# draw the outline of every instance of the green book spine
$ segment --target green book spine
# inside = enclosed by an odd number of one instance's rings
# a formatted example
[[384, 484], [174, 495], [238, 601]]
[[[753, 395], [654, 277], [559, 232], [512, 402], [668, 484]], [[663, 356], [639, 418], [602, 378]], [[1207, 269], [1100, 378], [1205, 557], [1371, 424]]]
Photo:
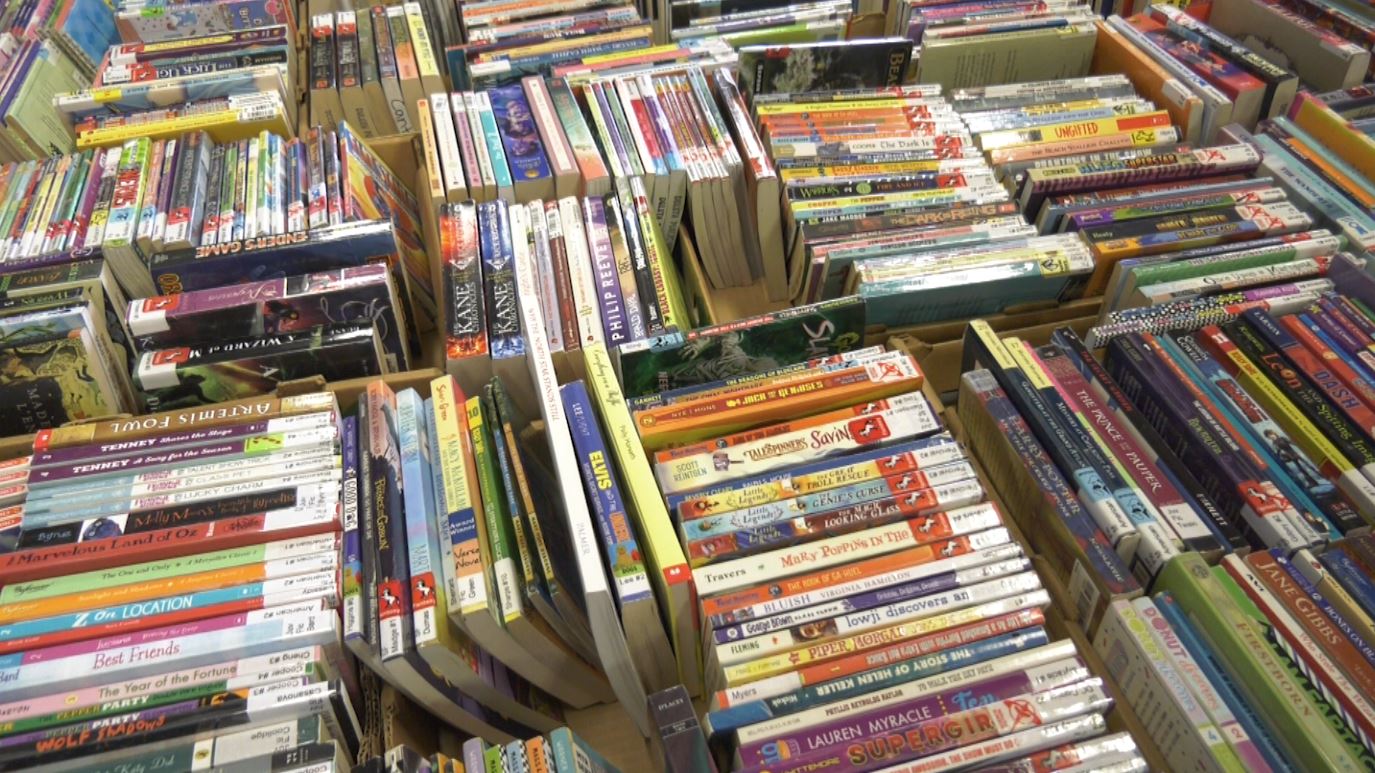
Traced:
[[1202, 557], [1196, 553], [1186, 553], [1172, 560], [1157, 578], [1156, 590], [1172, 592], [1244, 694], [1266, 721], [1270, 730], [1296, 765], [1304, 770], [1363, 770], [1363, 766], [1349, 747], [1322, 718], [1331, 708], [1307, 694], [1249, 616], [1222, 584], [1217, 580]]
[[499, 606], [498, 619], [505, 622], [518, 618], [522, 613], [519, 586], [512, 548], [510, 518], [506, 511], [505, 495], [499, 479], [490, 437], [484, 417], [482, 397], [471, 397], [467, 404], [467, 415], [483, 508], [483, 515], [486, 525], [489, 565], [484, 568], [493, 577]]

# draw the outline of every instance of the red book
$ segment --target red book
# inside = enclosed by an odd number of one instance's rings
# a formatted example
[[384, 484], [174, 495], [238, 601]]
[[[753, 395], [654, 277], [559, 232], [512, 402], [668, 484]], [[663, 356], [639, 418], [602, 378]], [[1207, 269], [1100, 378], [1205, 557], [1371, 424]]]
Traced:
[[1266, 84], [1223, 56], [1213, 52], [1205, 45], [1190, 41], [1167, 29], [1163, 23], [1139, 13], [1127, 20], [1178, 61], [1226, 95], [1234, 103], [1232, 119], [1249, 130], [1254, 128], [1260, 117], [1266, 93]]

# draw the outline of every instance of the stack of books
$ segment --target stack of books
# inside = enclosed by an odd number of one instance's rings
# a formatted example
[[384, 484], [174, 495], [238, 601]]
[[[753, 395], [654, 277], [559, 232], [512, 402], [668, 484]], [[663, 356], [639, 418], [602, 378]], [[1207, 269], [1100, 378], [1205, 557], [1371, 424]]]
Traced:
[[1062, 755], [1081, 765], [1142, 765], [1129, 735], [1105, 735], [1109, 697], [1071, 640], [1052, 641], [1043, 626], [1050, 597], [996, 505], [990, 502], [963, 447], [949, 434], [923, 390], [925, 376], [907, 353], [860, 347], [864, 307], [852, 299], [846, 307], [819, 306], [699, 331], [677, 348], [621, 359], [629, 409], [682, 542], [699, 597], [704, 673], [710, 704], [701, 725], [731, 769], [752, 771], [855, 770], [934, 770], [979, 764], [1042, 765]]
[[[24, 314], [10, 343], [32, 346], [61, 334], [69, 338], [62, 357], [38, 357], [43, 348], [30, 349], [10, 380], [24, 412], [50, 415], [44, 426], [127, 411], [135, 405], [161, 410], [267, 393], [279, 382], [317, 373], [334, 380], [376, 375], [410, 367], [416, 327], [426, 326], [433, 303], [433, 281], [421, 238], [418, 208], [410, 192], [344, 123], [337, 132], [314, 127], [304, 141], [262, 131], [252, 138], [217, 144], [205, 130], [159, 139], [140, 138], [42, 161], [19, 162], [2, 167], [8, 314]], [[65, 410], [54, 410], [50, 378], [92, 367]], [[84, 325], [63, 314], [77, 301], [90, 305]], [[95, 363], [125, 361], [108, 375]], [[138, 399], [127, 388], [131, 368]], [[41, 289], [45, 297], [21, 302]], [[81, 344], [79, 326], [92, 337]], [[130, 320], [141, 332], [130, 337]], [[124, 351], [112, 352], [106, 338]]]
[[[165, 137], [196, 129], [213, 127], [220, 142], [250, 136], [248, 127], [233, 128], [238, 121], [289, 134], [297, 122], [296, 71], [289, 27], [280, 24], [243, 30], [230, 35], [196, 34], [196, 25], [182, 27], [150, 44], [129, 38], [105, 51], [90, 87], [57, 93], [52, 102], [68, 127], [77, 134], [79, 148], [113, 144], [128, 138], [151, 136]], [[149, 124], [147, 134], [130, 126]]]
[[1078, 77], [1088, 74], [1096, 37], [1094, 19], [1099, 17], [1086, 2], [1025, 3], [929, 2], [922, 0], [898, 1], [889, 16], [889, 34], [906, 36], [917, 48], [916, 83], [942, 84], [946, 89]]
[[97, 0], [75, 0], [69, 3], [41, 3], [7, 2], [0, 4], [0, 91], [0, 161], [7, 162], [43, 158], [76, 150], [70, 132], [52, 102], [55, 95], [87, 88], [95, 77], [98, 63], [111, 45], [119, 41], [111, 5]]
[[9, 671], [0, 695], [5, 715], [0, 747], [6, 765], [28, 769], [99, 770], [157, 760], [184, 770], [201, 764], [248, 770], [297, 770], [308, 764], [347, 771], [363, 735], [354, 708], [360, 699], [356, 670], [340, 643], [341, 437], [351, 438], [352, 419], [340, 421], [332, 394], [317, 393], [288, 399], [265, 398], [221, 407], [150, 415], [145, 421], [109, 421], [44, 432], [28, 457], [6, 462], [4, 475], [12, 500], [4, 515], [0, 642]]
[[504, 745], [490, 744], [479, 738], [471, 738], [463, 744], [461, 758], [449, 756], [441, 752], [426, 756], [405, 745], [397, 746], [352, 769], [357, 773], [385, 773], [389, 771], [416, 771], [429, 770], [435, 773], [462, 773], [466, 771], [540, 771], [544, 773], [579, 773], [584, 770], [599, 773], [620, 773], [618, 769], [567, 727], [557, 729], [545, 736], [538, 736], [522, 741], [514, 741]]
[[[1294, 261], [1275, 248], [1219, 256], [1213, 274], [1193, 260], [1142, 267], [1131, 274], [1149, 283], [1155, 271], [1180, 271], [1186, 278], [1145, 285], [1146, 294], [1201, 278], [1224, 287], [1233, 280], [1248, 290], [1205, 297], [1217, 302], [1213, 314], [1169, 315], [1093, 330], [1091, 343], [1107, 345], [1102, 363], [1070, 329], [1058, 330], [1051, 345], [1033, 347], [1019, 340], [994, 337], [983, 323], [972, 323], [965, 353], [990, 370], [966, 374], [959, 412], [1004, 494], [1017, 489], [1045, 505], [1055, 524], [1088, 556], [1097, 556], [1096, 596], [1083, 612], [1107, 658], [1142, 669], [1121, 679], [1131, 701], [1164, 701], [1180, 725], [1151, 727], [1162, 750], [1179, 755], [1236, 755], [1249, 768], [1255, 755], [1304, 767], [1314, 759], [1369, 758], [1362, 678], [1365, 659], [1345, 654], [1371, 650], [1370, 612], [1354, 600], [1368, 578], [1351, 562], [1375, 516], [1371, 447], [1375, 440], [1375, 395], [1368, 358], [1375, 286], [1357, 258], [1331, 252], [1341, 240], [1328, 234], [1294, 242], [1326, 241], [1329, 255], [1306, 259], [1323, 267], [1312, 280], [1249, 279]], [[1121, 580], [1128, 567], [1143, 586], [1170, 593], [1128, 603], [1133, 584]], [[1186, 727], [1190, 752], [1176, 749], [1173, 734]], [[1294, 719], [1291, 712], [1330, 719], [1318, 726]], [[1236, 268], [1232, 261], [1253, 261], [1263, 269]], [[1192, 696], [1177, 685], [1218, 692]], [[1203, 562], [1221, 560], [1211, 573]]]
[[1371, 685], [1370, 618], [1325, 568], [1329, 556], [1349, 567], [1348, 553], [1333, 547], [1319, 561], [1304, 550], [1287, 559], [1285, 551], [1256, 551], [1243, 558], [1233, 553], [1212, 568], [1196, 553], [1173, 558], [1161, 574], [1153, 597], [1112, 603], [1094, 642], [1125, 689], [1130, 704], [1153, 707], [1152, 735], [1175, 767], [1207, 763], [1244, 770], [1335, 769], [1369, 764], [1371, 727], [1366, 685]]
[[6, 408], [0, 418], [0, 435], [24, 435], [61, 425], [134, 411], [138, 404], [129, 376], [136, 352], [118, 310], [126, 301], [106, 262], [93, 258], [46, 268], [36, 268], [0, 275], [0, 356], [5, 362], [0, 388]]
[[653, 43], [652, 29], [630, 3], [581, 0], [574, 2], [532, 3], [515, 0], [487, 0], [482, 2], [464, 4], [460, 11], [466, 38], [463, 44], [448, 47], [445, 53], [454, 87], [466, 89], [484, 89], [494, 86], [515, 84], [528, 75], [549, 75], [550, 68], [561, 65], [593, 64], [603, 56], [646, 49]]
[[656, 39], [680, 42], [717, 38], [734, 47], [750, 45], [783, 45], [845, 40], [855, 7], [850, 3], [827, 0], [806, 0], [799, 2], [784, 0], [705, 2], [698, 0], [670, 0], [663, 2], [656, 0], [654, 14]]
[[1367, 132], [1311, 94], [1301, 94], [1287, 117], [1277, 118], [1250, 134], [1236, 126], [1226, 132], [1228, 138], [1252, 143], [1265, 154], [1260, 168], [1271, 176], [1311, 215], [1330, 229], [1347, 237], [1356, 249], [1367, 250], [1374, 246], [1375, 217], [1370, 210], [1375, 198], [1370, 174], [1375, 168], [1375, 145]]

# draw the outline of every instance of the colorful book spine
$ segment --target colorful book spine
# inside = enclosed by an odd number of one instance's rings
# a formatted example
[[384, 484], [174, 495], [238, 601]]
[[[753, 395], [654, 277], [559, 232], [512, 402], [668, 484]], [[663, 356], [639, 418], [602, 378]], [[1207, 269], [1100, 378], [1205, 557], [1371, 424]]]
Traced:
[[606, 554], [611, 557], [611, 575], [615, 581], [617, 596], [622, 605], [650, 595], [651, 587], [642, 563], [636, 558], [640, 553], [620, 489], [614, 475], [612, 461], [597, 423], [590, 396], [581, 380], [562, 386], [561, 390], [585, 487], [594, 511]]

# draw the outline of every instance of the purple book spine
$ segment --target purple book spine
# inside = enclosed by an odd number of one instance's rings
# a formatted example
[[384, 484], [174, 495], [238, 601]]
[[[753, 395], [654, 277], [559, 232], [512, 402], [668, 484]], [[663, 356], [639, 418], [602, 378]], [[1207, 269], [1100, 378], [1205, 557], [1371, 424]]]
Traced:
[[855, 714], [768, 739], [742, 744], [738, 755], [745, 766], [764, 765], [786, 761], [791, 767], [814, 755], [837, 751], [836, 747], [879, 733], [891, 731], [971, 709], [986, 704], [1030, 693], [1034, 688], [1033, 680], [1026, 671], [1016, 671], [969, 685], [960, 685], [943, 691], [914, 698], [877, 709]]
[[7, 660], [21, 658], [20, 665], [30, 665], [132, 646], [239, 628], [249, 623], [249, 613], [240, 613], [129, 634], [119, 635], [28, 651], [9, 656]]
[[37, 470], [43, 467], [111, 457], [125, 456], [142, 451], [170, 448], [186, 444], [203, 444], [261, 434], [271, 431], [272, 421], [268, 420], [233, 426], [196, 430], [156, 437], [56, 449], [35, 454], [31, 462], [31, 470]]
[[1367, 345], [1370, 341], [1370, 331], [1367, 327], [1363, 326], [1357, 316], [1348, 311], [1349, 300], [1334, 293], [1328, 292], [1318, 299], [1317, 305], [1324, 316], [1328, 317], [1331, 323], [1342, 328], [1354, 341], [1359, 341], [1361, 346]]
[[1320, 304], [1325, 302], [1332, 305], [1334, 309], [1342, 313], [1348, 321], [1362, 332], [1367, 337], [1375, 339], [1375, 321], [1373, 321], [1345, 295], [1334, 293], [1329, 293], [1319, 300]]
[[593, 196], [583, 200], [583, 205], [589, 249], [592, 259], [605, 333], [608, 343], [614, 346], [630, 340], [628, 327], [615, 259], [607, 231], [604, 204]]
[[[844, 599], [842, 604], [829, 603], [820, 606], [831, 608], [841, 607], [835, 614], [847, 614], [949, 590], [959, 586], [958, 572], [948, 571], [912, 582], [861, 594]], [[805, 609], [798, 612], [787, 613], [770, 618], [733, 625], [715, 630], [713, 636], [718, 645], [793, 626], [811, 619]]]

